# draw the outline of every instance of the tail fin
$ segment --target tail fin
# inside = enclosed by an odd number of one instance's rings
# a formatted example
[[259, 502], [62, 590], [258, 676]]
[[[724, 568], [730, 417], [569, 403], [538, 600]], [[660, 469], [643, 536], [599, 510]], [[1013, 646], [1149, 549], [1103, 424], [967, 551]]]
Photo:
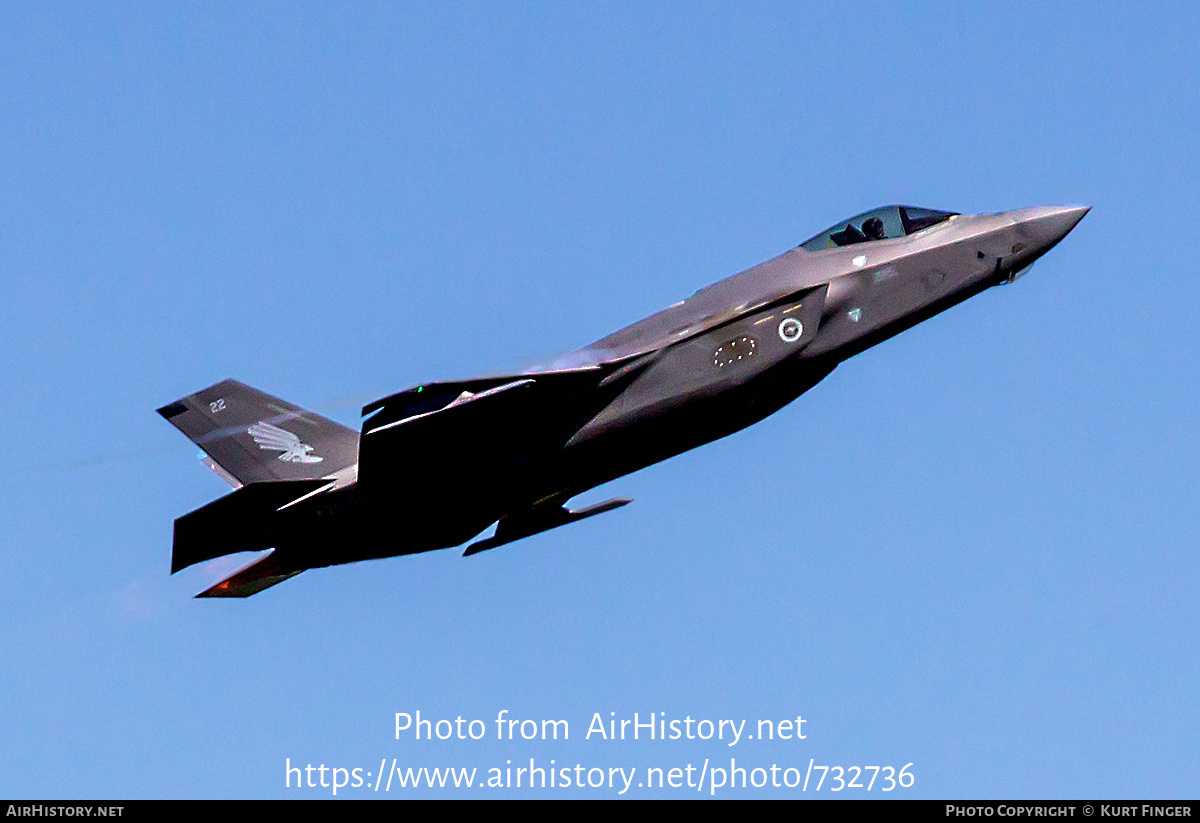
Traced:
[[327, 477], [358, 462], [359, 433], [325, 418], [233, 380], [226, 380], [157, 410], [160, 414], [208, 454], [211, 468], [235, 486], [264, 481], [305, 480]]

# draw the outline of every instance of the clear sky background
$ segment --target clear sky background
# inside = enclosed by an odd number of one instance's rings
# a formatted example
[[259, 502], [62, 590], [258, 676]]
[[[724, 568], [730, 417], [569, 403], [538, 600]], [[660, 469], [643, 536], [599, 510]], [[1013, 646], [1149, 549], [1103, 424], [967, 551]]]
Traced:
[[[0, 8], [0, 422], [0, 580], [0, 796], [49, 797], [330, 797], [330, 788], [285, 789], [285, 762], [378, 771], [381, 760], [428, 767], [555, 767], [725, 767], [912, 766], [911, 797], [1196, 797], [1200, 764], [1200, 513], [1196, 238], [1200, 235], [1200, 31], [1193, 4], [1004, 4], [3, 4]], [[847, 362], [815, 389], [759, 425], [586, 494], [581, 503], [629, 495], [632, 506], [469, 559], [452, 550], [309, 572], [243, 602], [191, 598], [248, 559], [242, 555], [168, 575], [173, 519], [228, 491], [153, 409], [230, 376], [358, 428], [361, 404], [420, 382], [519, 370], [575, 348], [793, 246], [840, 218], [889, 202], [974, 213], [1065, 202], [1094, 206], [1080, 226], [1015, 286], [991, 290]], [[592, 715], [743, 720], [805, 717], [804, 741], [585, 741]], [[484, 741], [396, 741], [393, 715], [420, 710], [423, 717], [488, 721]], [[568, 719], [569, 741], [496, 741], [498, 711], [519, 719]], [[441, 797], [531, 796], [528, 790], [420, 790]], [[810, 790], [746, 789], [717, 796], [815, 796]], [[695, 789], [637, 789], [632, 796], [696, 796]], [[611, 797], [616, 790], [585, 788], [534, 794]], [[338, 796], [409, 797], [393, 790], [344, 789]]]

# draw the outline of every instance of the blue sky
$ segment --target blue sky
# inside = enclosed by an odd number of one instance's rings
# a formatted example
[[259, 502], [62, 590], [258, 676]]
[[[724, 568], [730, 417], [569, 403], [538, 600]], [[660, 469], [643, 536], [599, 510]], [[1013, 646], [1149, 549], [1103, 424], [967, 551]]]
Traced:
[[[1191, 5], [995, 4], [872, 6], [769, 4], [12, 4], [0, 8], [0, 351], [5, 384], [0, 573], [6, 582], [0, 625], [0, 795], [35, 797], [331, 797], [331, 788], [286, 788], [285, 763], [378, 771], [380, 764], [487, 769], [525, 764], [635, 769], [713, 766], [914, 766], [910, 797], [1194, 797], [1200, 624], [1197, 269], [1192, 252], [1198, 206], [1198, 28]], [[842, 217], [894, 201], [972, 213], [1055, 203], [1089, 203], [1093, 212], [1019, 284], [990, 291], [847, 362], [813, 391], [753, 428], [590, 492], [582, 502], [633, 496], [627, 508], [465, 560], [456, 549], [311, 572], [243, 602], [192, 600], [243, 557], [168, 574], [172, 520], [227, 491], [153, 409], [230, 376], [356, 427], [361, 404], [419, 382], [519, 370], [575, 348], [793, 246]], [[592, 716], [734, 719], [805, 717], [805, 740], [585, 740]], [[487, 721], [485, 740], [395, 740], [395, 712]], [[610, 788], [342, 791], [337, 796], [614, 796]], [[569, 741], [496, 741], [499, 711], [516, 718], [568, 720]], [[716, 796], [831, 796], [824, 789], [720, 789]], [[626, 796], [688, 796], [696, 790], [634, 788]]]

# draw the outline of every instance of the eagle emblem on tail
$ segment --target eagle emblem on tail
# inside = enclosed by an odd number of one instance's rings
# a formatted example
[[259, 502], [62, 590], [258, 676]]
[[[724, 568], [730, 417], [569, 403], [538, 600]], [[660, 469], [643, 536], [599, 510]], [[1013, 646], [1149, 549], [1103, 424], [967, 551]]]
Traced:
[[280, 451], [279, 460], [286, 462], [311, 464], [322, 462], [323, 458], [311, 453], [315, 448], [302, 442], [298, 435], [272, 424], [260, 421], [246, 430], [251, 435], [260, 449]]

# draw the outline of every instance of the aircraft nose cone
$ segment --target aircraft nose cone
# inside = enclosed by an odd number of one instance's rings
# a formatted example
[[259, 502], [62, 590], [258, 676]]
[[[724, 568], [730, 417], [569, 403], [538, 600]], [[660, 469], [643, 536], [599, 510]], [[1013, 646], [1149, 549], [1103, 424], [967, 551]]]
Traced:
[[1019, 222], [1022, 229], [1039, 248], [1041, 252], [1047, 251], [1066, 236], [1090, 210], [1090, 206], [1051, 206], [1025, 210], [1021, 215]]

